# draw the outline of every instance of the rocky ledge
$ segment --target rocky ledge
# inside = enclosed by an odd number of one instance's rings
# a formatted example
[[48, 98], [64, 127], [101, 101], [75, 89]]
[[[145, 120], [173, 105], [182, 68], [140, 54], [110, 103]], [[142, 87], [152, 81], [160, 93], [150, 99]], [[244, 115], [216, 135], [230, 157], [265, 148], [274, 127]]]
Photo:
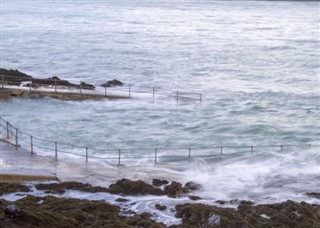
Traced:
[[[73, 190], [94, 193], [101, 193], [116, 194], [122, 196], [117, 198], [116, 202], [123, 203], [129, 201], [125, 196], [140, 195], [166, 195], [170, 197], [181, 197], [201, 188], [201, 186], [191, 182], [184, 184], [156, 179], [150, 184], [144, 182], [140, 180], [134, 181], [126, 179], [122, 179], [111, 185], [107, 188], [101, 187], [95, 187], [88, 184], [76, 182], [71, 182], [41, 183], [34, 185], [36, 189], [50, 195], [42, 197], [37, 197], [30, 194], [35, 190], [25, 184], [9, 183], [0, 183], [0, 195], [15, 193], [26, 196], [22, 199], [12, 202], [0, 199], [0, 227], [167, 227], [165, 224], [155, 221], [153, 215], [146, 213], [138, 214], [128, 208], [125, 212], [118, 206], [105, 201], [94, 201], [66, 198], [62, 198], [59, 196], [68, 190]], [[249, 201], [243, 201], [237, 200], [238, 208], [225, 208], [192, 202], [175, 206], [175, 218], [181, 218], [181, 224], [169, 226], [173, 228], [196, 227], [290, 227], [319, 227], [320, 221], [320, 205], [314, 205], [303, 202], [288, 201], [276, 204], [260, 205], [255, 205]], [[155, 209], [161, 213], [169, 209], [164, 205], [156, 204]], [[221, 204], [226, 203], [223, 201], [216, 201]], [[318, 195], [312, 192], [311, 196]]]
[[[121, 96], [92, 93], [82, 93], [82, 90], [94, 90], [97, 88], [93, 85], [85, 82], [81, 82], [77, 84], [62, 79], [57, 76], [53, 76], [45, 79], [37, 78], [22, 72], [16, 70], [0, 68], [0, 99], [7, 99], [13, 97], [30, 97], [34, 98], [43, 97], [49, 97], [58, 99], [63, 100], [74, 100], [99, 99], [106, 98], [113, 99], [128, 98]], [[112, 87], [121, 86], [124, 84], [120, 81], [114, 79], [105, 83], [100, 86], [105, 87]], [[76, 89], [76, 91], [64, 92], [59, 89]], [[15, 88], [11, 86], [20, 86], [30, 88], [28, 89]], [[36, 90], [36, 88], [47, 88], [47, 90]], [[52, 90], [48, 90], [49, 87]]]

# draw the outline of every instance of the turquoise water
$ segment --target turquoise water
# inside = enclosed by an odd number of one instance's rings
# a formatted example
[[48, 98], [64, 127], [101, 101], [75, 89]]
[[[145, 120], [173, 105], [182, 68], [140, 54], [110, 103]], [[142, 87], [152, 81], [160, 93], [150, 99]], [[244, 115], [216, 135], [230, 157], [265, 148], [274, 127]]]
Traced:
[[[203, 94], [203, 102], [177, 101], [171, 97], [134, 96], [129, 100], [69, 102], [50, 99], [15, 99], [1, 102], [1, 116], [22, 130], [40, 138], [98, 148], [177, 148], [222, 146], [292, 144], [319, 144], [320, 66], [319, 23], [319, 2], [230, 1], [35, 1], [4, 1], [2, 3], [2, 49], [1, 67], [17, 69], [37, 77], [47, 77], [55, 75], [74, 82], [84, 81], [98, 85], [115, 78], [132, 85], [198, 92]], [[319, 148], [288, 148], [283, 156], [273, 149], [262, 150], [264, 155], [224, 158], [212, 168], [210, 160], [195, 163], [191, 170], [199, 172], [191, 174], [186, 170], [187, 179], [191, 176], [198, 176], [198, 180], [208, 185], [208, 191], [215, 187], [214, 183], [221, 183], [216, 190], [224, 199], [247, 195], [253, 198], [262, 195], [259, 199], [272, 195], [274, 199], [294, 197], [319, 185], [319, 180], [314, 178], [319, 173]], [[235, 184], [234, 191], [226, 193], [226, 179]], [[281, 197], [275, 183], [281, 182], [287, 196]]]

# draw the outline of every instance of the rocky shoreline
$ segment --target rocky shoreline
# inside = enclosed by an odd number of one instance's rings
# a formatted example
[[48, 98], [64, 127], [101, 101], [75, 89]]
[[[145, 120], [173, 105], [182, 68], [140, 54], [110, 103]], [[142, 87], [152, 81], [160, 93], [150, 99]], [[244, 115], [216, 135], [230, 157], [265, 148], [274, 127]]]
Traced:
[[[53, 76], [48, 78], [36, 78], [20, 71], [16, 70], [0, 68], [0, 99], [7, 99], [13, 97], [30, 97], [34, 98], [43, 97], [49, 97], [62, 100], [76, 100], [97, 99], [108, 98], [112, 99], [127, 98], [122, 96], [113, 96], [101, 94], [82, 93], [82, 90], [93, 91], [96, 89], [96, 86], [92, 84], [84, 82], [80, 82], [79, 84], [72, 83], [66, 80], [62, 79], [57, 76]], [[99, 86], [104, 88], [111, 87], [123, 86], [123, 84], [120, 80], [113, 79], [102, 84]], [[57, 88], [62, 89], [71, 89], [78, 90], [75, 92], [57, 92]], [[26, 89], [22, 90], [22, 89], [5, 88], [6, 85], [11, 86], [18, 86]], [[35, 90], [39, 88], [51, 88], [53, 91], [43, 91]]]
[[[220, 207], [197, 203], [201, 198], [193, 194], [202, 187], [192, 181], [184, 184], [176, 182], [169, 182], [165, 180], [154, 179], [151, 185], [140, 180], [135, 181], [126, 179], [121, 179], [106, 188], [78, 182], [38, 182], [30, 187], [30, 183], [0, 183], [0, 227], [7, 227], [170, 227], [174, 228], [187, 227], [320, 227], [320, 205], [314, 205], [303, 202], [286, 201], [281, 203], [264, 205], [255, 205], [249, 201], [236, 200], [237, 208]], [[181, 223], [169, 226], [154, 219], [155, 214], [145, 213], [139, 214], [129, 208], [136, 204], [130, 201], [131, 196], [163, 196], [171, 198], [185, 197], [187, 195], [191, 202], [176, 205], [173, 212], [176, 219], [181, 219]], [[115, 197], [118, 205], [102, 200], [95, 200], [79, 199], [68, 197], [60, 197], [68, 191], [77, 191], [96, 194], [109, 194]], [[6, 194], [15, 194], [22, 199], [11, 202], [4, 199]], [[161, 213], [171, 209], [159, 203], [155, 205], [155, 210]], [[33, 195], [34, 191], [43, 192], [44, 196]], [[130, 205], [126, 209], [120, 208], [122, 204]], [[318, 197], [319, 193], [309, 193], [314, 197]], [[216, 201], [221, 205], [229, 203], [222, 201]]]

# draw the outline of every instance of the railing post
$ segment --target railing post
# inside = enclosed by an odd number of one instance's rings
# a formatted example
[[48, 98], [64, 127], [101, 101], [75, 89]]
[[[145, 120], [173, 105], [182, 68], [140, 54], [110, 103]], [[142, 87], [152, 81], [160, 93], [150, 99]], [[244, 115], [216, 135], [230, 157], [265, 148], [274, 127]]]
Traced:
[[188, 160], [192, 159], [191, 158], [191, 148], [187, 149], [189, 150], [188, 156]]
[[31, 152], [31, 156], [33, 153], [33, 137], [31, 134], [30, 138]]
[[57, 92], [57, 79], [55, 79], [55, 92]]
[[155, 150], [155, 164], [157, 164], [157, 147]]
[[220, 150], [220, 155], [222, 155], [223, 151], [223, 147], [221, 147]]
[[155, 98], [155, 87], [153, 87], [153, 98]]
[[131, 85], [129, 85], [129, 99], [131, 96]]
[[9, 127], [10, 125], [8, 121], [6, 123], [7, 133], [7, 137], [8, 141], [10, 138], [10, 134]]
[[121, 149], [119, 149], [118, 152], [118, 167], [120, 167], [120, 165], [121, 159], [120, 161], [121, 157]]
[[55, 142], [55, 159], [57, 162], [58, 158], [58, 153], [57, 142]]
[[18, 143], [18, 130], [16, 127], [16, 133], [15, 137], [16, 141], [16, 148], [17, 150], [19, 146]]
[[86, 152], [86, 163], [88, 163], [88, 148], [87, 147], [85, 148]]
[[31, 92], [32, 82], [32, 78], [30, 76], [29, 89]]
[[251, 146], [251, 153], [253, 153], [253, 146]]

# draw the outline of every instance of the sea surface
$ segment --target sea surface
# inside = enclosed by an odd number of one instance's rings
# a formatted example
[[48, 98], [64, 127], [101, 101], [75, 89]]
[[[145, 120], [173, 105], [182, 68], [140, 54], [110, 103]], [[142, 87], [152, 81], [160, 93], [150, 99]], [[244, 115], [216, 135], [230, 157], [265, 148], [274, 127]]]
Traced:
[[[252, 145], [256, 146], [275, 145], [312, 145], [278, 148], [254, 148], [254, 154], [250, 150], [234, 149], [227, 155], [218, 156], [220, 149], [211, 150], [217, 157], [195, 159], [184, 166], [180, 164], [178, 171], [171, 167], [167, 169], [184, 176], [182, 180], [193, 180], [206, 186], [199, 194], [205, 198], [225, 200], [246, 199], [262, 203], [277, 202], [289, 199], [320, 203], [304, 193], [317, 190], [320, 183], [320, 147], [314, 146], [320, 144], [319, 116], [320, 98], [320, 3], [299, 1], [223, 1], [195, 0], [173, 1], [166, 0], [76, 1], [57, 1], [1, 0], [1, 68], [16, 69], [34, 76], [46, 78], [54, 75], [73, 82], [83, 81], [98, 85], [115, 78], [133, 87], [132, 98], [120, 100], [82, 101], [62, 101], [49, 98], [37, 99], [13, 99], [9, 101], [1, 101], [1, 116], [23, 131], [43, 139], [74, 144], [85, 147], [107, 149], [129, 148], [136, 156], [144, 149], [149, 150], [152, 155], [155, 148], [185, 148], [184, 152], [188, 157], [188, 148], [205, 148]], [[173, 96], [152, 96], [152, 87], [175, 91], [188, 91], [202, 94], [202, 100], [178, 100]], [[150, 94], [135, 96], [135, 87], [150, 87]], [[154, 173], [158, 172], [154, 165]]]

